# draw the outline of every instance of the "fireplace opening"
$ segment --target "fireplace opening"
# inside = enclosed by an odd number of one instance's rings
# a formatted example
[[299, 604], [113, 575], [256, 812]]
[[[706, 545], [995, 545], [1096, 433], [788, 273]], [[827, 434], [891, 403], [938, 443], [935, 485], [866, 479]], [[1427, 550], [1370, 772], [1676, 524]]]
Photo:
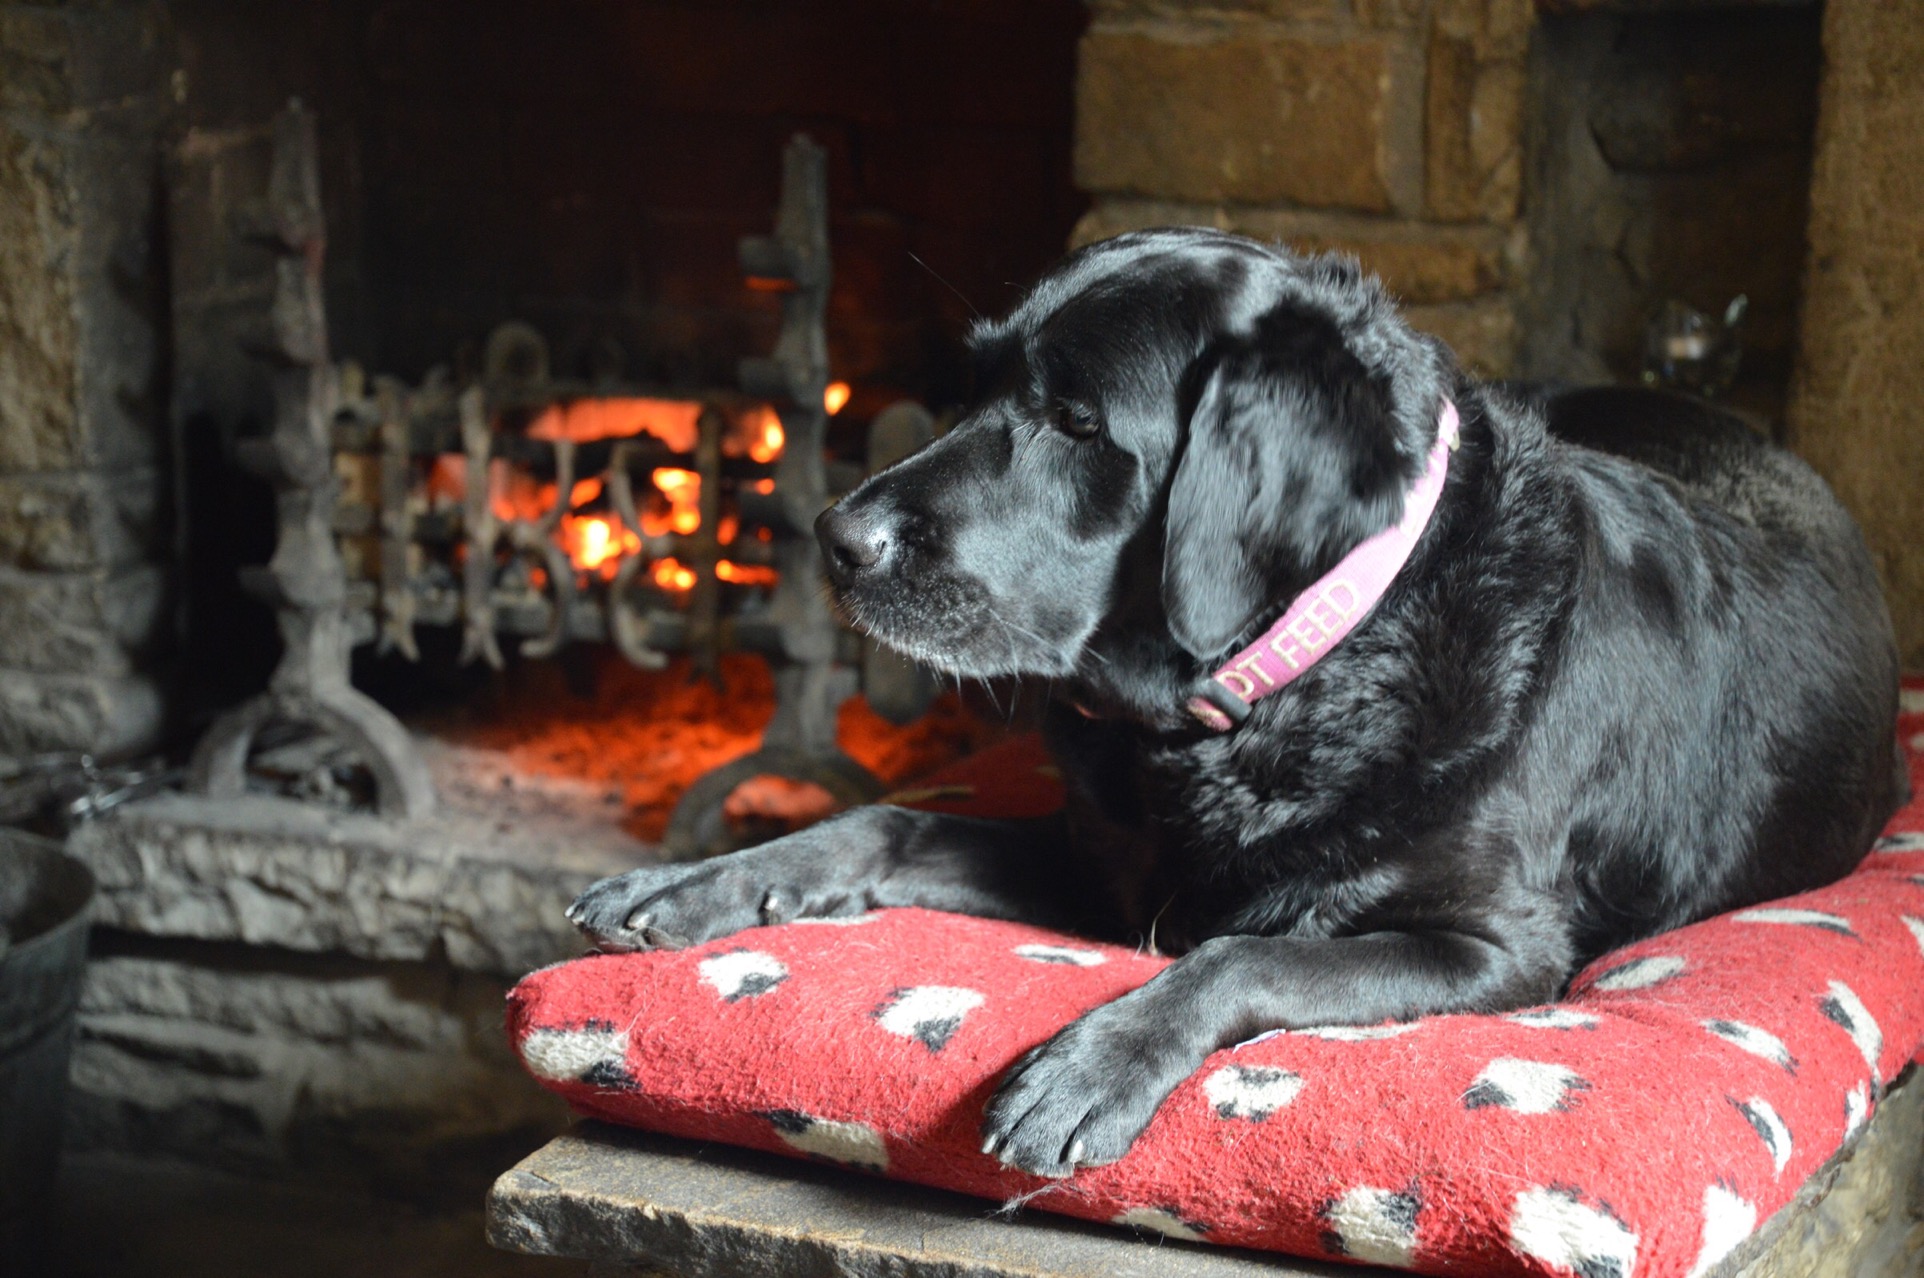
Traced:
[[[319, 308], [334, 365], [332, 528], [353, 625], [352, 683], [405, 715], [410, 734], [427, 741], [474, 703], [501, 717], [525, 713], [509, 682], [530, 662], [558, 660], [582, 723], [626, 699], [642, 720], [718, 714], [712, 697], [645, 694], [642, 686], [705, 678], [758, 724], [727, 739], [739, 755], [766, 729], [779, 748], [858, 761], [829, 775], [750, 774], [712, 804], [739, 838], [884, 790], [905, 766], [935, 763], [969, 711], [874, 654], [820, 613], [803, 516], [884, 460], [875, 438], [924, 439], [967, 392], [960, 337], [974, 315], [1002, 309], [1059, 252], [1083, 206], [1069, 164], [1075, 41], [1087, 20], [1079, 4], [841, 4], [748, 12], [690, 4], [579, 3], [536, 20], [523, 6], [338, 1], [257, 5], [211, 0], [171, 6], [175, 150], [167, 177], [176, 372], [188, 718], [194, 725], [286, 678], [288, 613], [261, 606], [303, 587], [263, 582], [258, 565], [289, 562], [261, 476], [289, 482], [260, 452], [280, 410], [259, 365], [258, 309], [290, 251], [236, 233], [274, 177], [277, 120], [291, 98], [310, 129], [317, 269], [304, 303]], [[248, 748], [247, 790], [327, 796], [338, 805], [396, 811], [368, 763], [286, 745], [291, 725]], [[649, 841], [664, 835], [657, 796], [693, 779], [635, 780], [622, 827]], [[834, 706], [891, 678], [899, 693], [860, 735]], [[613, 751], [633, 770], [677, 754], [719, 762], [717, 750]], [[790, 674], [757, 679], [728, 654], [770, 654]], [[794, 314], [819, 265], [824, 282], [805, 333]], [[521, 740], [513, 725], [470, 726], [490, 740]], [[797, 163], [812, 165], [820, 193], [797, 192]], [[809, 234], [821, 238], [823, 262], [797, 266]], [[641, 668], [611, 678], [609, 651]], [[811, 707], [799, 728], [782, 703]]]

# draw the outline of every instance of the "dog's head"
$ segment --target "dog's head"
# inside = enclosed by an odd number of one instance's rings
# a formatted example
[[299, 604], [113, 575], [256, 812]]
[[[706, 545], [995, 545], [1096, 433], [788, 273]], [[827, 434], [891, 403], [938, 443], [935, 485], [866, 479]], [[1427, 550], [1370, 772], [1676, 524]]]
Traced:
[[1084, 676], [1112, 697], [1134, 700], [1101, 667], [1160, 665], [1184, 680], [1224, 653], [1366, 537], [1393, 523], [1433, 441], [1450, 370], [1446, 353], [1405, 326], [1379, 287], [1346, 258], [1302, 258], [1240, 237], [1193, 229], [1139, 232], [1096, 244], [1066, 259], [1004, 320], [979, 324], [972, 336], [980, 400], [945, 437], [864, 483], [821, 517], [817, 527], [833, 589], [848, 617], [880, 640], [936, 668], [968, 675]]

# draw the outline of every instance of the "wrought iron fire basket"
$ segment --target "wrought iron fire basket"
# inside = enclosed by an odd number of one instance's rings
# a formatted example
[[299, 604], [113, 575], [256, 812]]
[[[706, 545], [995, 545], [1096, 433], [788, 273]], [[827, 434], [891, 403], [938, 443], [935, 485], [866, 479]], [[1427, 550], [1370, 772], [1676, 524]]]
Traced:
[[871, 423], [865, 467], [825, 459], [829, 375], [824, 317], [830, 279], [825, 152], [801, 135], [787, 145], [775, 233], [740, 242], [741, 270], [756, 287], [781, 291], [782, 326], [772, 354], [740, 361], [738, 388], [671, 395], [605, 378], [587, 384], [553, 378], [541, 336], [525, 324], [505, 324], [490, 337], [479, 375], [464, 386], [439, 371], [417, 387], [331, 363], [320, 284], [324, 247], [314, 117], [295, 103], [276, 122], [267, 224], [253, 228], [279, 255], [272, 323], [276, 414], [270, 434], [246, 446], [241, 460], [276, 486], [280, 536], [271, 563], [248, 574], [248, 587], [276, 608], [287, 650], [265, 693], [220, 718], [200, 744], [190, 769], [192, 787], [212, 796], [242, 794], [255, 737], [271, 722], [304, 725], [338, 742], [369, 768], [377, 811], [396, 818], [426, 816], [436, 801], [426, 767], [403, 725], [348, 682], [350, 649], [365, 642], [419, 661], [418, 626], [459, 626], [463, 660], [502, 666], [504, 639], [528, 657], [550, 657], [572, 642], [607, 642], [634, 664], [657, 669], [677, 652], [711, 675], [723, 650], [758, 651], [772, 666], [777, 703], [760, 748], [699, 778], [675, 808], [663, 842], [670, 857], [704, 856], [730, 846], [722, 802], [746, 779], [767, 774], [823, 786], [841, 804], [875, 798], [880, 784], [836, 745], [837, 708], [860, 688], [879, 712], [902, 723], [922, 713], [933, 689], [923, 672], [841, 628], [823, 598], [813, 520], [838, 492], [929, 439], [933, 420], [919, 404], [897, 403]]

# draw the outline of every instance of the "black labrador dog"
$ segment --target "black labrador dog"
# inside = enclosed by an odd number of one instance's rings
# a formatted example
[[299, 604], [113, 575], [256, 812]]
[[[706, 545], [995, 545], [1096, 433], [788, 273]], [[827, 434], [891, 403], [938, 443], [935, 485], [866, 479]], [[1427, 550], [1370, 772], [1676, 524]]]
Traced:
[[[681, 945], [794, 918], [920, 905], [1149, 942], [1181, 957], [1146, 985], [1075, 1021], [1010, 1069], [986, 1111], [985, 1150], [1030, 1173], [1061, 1175], [1123, 1156], [1169, 1092], [1213, 1051], [1268, 1030], [1516, 1008], [1554, 999], [1585, 961], [1637, 937], [1840, 878], [1864, 855], [1905, 786], [1894, 752], [1897, 674], [1890, 624], [1861, 535], [1813, 471], [1723, 413], [1646, 391], [1580, 390], [1535, 408], [1464, 376], [1443, 344], [1410, 330], [1376, 282], [1342, 257], [1306, 258], [1230, 235], [1190, 229], [1130, 233], [1071, 255], [1005, 319], [971, 335], [983, 396], [951, 433], [852, 491], [817, 524], [835, 596], [853, 623], [931, 667], [968, 676], [1033, 675], [1052, 682], [1045, 731], [1071, 796], [1061, 819], [990, 822], [873, 806], [708, 863], [651, 866], [593, 886], [569, 911], [586, 933], [614, 949]], [[1362, 541], [1395, 525], [1437, 454], [1448, 468], [1434, 511], [1380, 599], [1284, 688], [1208, 725], [1191, 707], [1200, 692], [1222, 707], [1218, 671]], [[1461, 446], [1436, 448], [1453, 415]]]

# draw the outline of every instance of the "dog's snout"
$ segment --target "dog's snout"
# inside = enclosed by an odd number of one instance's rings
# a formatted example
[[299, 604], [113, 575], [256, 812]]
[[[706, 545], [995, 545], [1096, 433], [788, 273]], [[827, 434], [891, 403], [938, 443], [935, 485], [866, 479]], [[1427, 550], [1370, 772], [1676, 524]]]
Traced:
[[887, 558], [890, 547], [890, 533], [884, 522], [873, 517], [848, 513], [840, 505], [824, 511], [816, 521], [816, 531], [828, 573], [836, 585], [844, 585], [859, 575], [879, 567]]

